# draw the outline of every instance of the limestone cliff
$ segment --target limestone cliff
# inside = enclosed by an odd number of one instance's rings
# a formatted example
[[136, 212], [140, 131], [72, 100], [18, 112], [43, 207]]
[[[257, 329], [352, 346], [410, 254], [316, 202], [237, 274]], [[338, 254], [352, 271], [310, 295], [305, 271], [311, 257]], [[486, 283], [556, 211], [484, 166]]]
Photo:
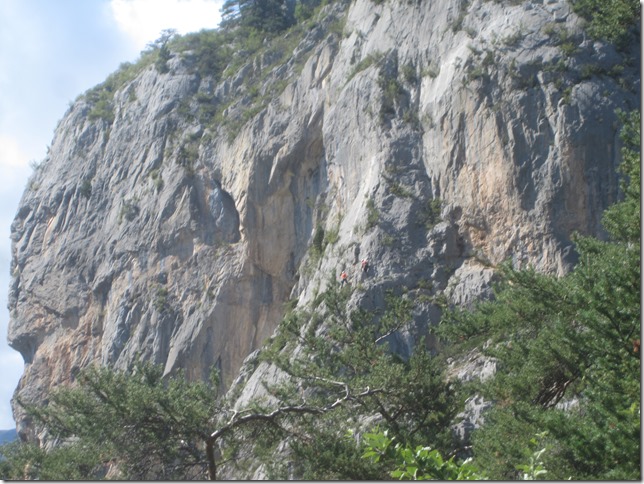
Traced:
[[[352, 284], [361, 282], [363, 303], [378, 307], [387, 288], [405, 286], [418, 300], [415, 329], [394, 336], [391, 344], [405, 354], [440, 316], [440, 307], [421, 295], [443, 295], [462, 305], [489, 293], [495, 265], [510, 257], [517, 265], [532, 264], [544, 271], [564, 273], [574, 259], [570, 237], [573, 231], [601, 235], [600, 214], [619, 195], [615, 169], [619, 161], [616, 108], [631, 109], [639, 104], [639, 50], [620, 54], [612, 46], [590, 40], [565, 0], [405, 2], [332, 2], [293, 46], [263, 51], [217, 77], [198, 72], [196, 51], [172, 52], [165, 70], [151, 64], [109, 89], [108, 113], [90, 93], [74, 102], [57, 127], [49, 154], [28, 184], [12, 227], [13, 250], [9, 342], [24, 357], [25, 371], [15, 395], [26, 401], [44, 401], [49, 390], [72, 381], [78, 370], [95, 362], [126, 369], [139, 357], [164, 365], [166, 373], [185, 367], [189, 378], [204, 378], [213, 364], [220, 368], [229, 387], [244, 361], [277, 328], [286, 300], [295, 299], [302, 305], [344, 268]], [[19, 432], [26, 437], [31, 430], [19, 407], [14, 406]], [[199, 115], [210, 107], [219, 114], [214, 124]], [[372, 262], [367, 277], [358, 272], [363, 256]]]

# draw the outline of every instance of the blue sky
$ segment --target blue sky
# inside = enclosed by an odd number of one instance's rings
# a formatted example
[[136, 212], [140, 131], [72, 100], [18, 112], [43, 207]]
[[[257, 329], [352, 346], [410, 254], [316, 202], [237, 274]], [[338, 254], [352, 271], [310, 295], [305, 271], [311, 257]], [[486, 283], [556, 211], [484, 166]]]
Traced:
[[74, 99], [91, 87], [101, 82], [123, 62], [134, 62], [148, 43], [157, 39], [163, 29], [173, 28], [182, 33], [217, 27], [219, 20], [219, 10], [224, 0], [0, 0], [0, 177], [0, 318], [0, 399], [0, 430], [15, 427], [9, 403], [23, 369], [22, 357], [6, 345], [9, 313], [6, 307], [10, 275], [10, 226], [31, 170], [30, 161], [40, 162], [44, 158], [56, 125]]

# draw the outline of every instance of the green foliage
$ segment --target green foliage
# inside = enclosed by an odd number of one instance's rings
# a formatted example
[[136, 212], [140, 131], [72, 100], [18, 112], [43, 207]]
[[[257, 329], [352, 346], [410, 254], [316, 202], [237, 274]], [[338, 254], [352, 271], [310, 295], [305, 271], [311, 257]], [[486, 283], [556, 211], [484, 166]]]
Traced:
[[436, 65], [436, 64], [431, 62], [426, 66], [424, 67], [421, 73], [422, 78], [423, 77], [427, 77], [427, 76], [433, 79], [437, 77], [439, 75], [440, 71], [440, 65]]
[[137, 199], [129, 199], [123, 201], [119, 215], [119, 224], [124, 218], [128, 221], [133, 221], [139, 214], [140, 210]]
[[[348, 286], [342, 287], [330, 280], [316, 307], [291, 313], [282, 323], [276, 335], [261, 355], [261, 359], [274, 363], [292, 378], [293, 386], [289, 392], [280, 387], [280, 399], [287, 395], [304, 395], [307, 402], [326, 409], [341, 401], [341, 408], [331, 413], [327, 413], [297, 431], [289, 445], [298, 457], [295, 464], [297, 471], [308, 479], [358, 479], [366, 466], [360, 460], [361, 451], [357, 440], [346, 439], [344, 435], [348, 425], [360, 432], [359, 417], [376, 416], [381, 425], [400, 441], [414, 445], [430, 440], [439, 448], [452, 452], [452, 441], [448, 425], [458, 410], [454, 384], [446, 383], [441, 364], [425, 350], [422, 343], [407, 361], [390, 351], [387, 341], [410, 322], [413, 303], [408, 299], [389, 292], [384, 310], [376, 313], [359, 308], [347, 310], [351, 290]], [[383, 468], [373, 468], [361, 478], [371, 479], [386, 478]], [[291, 353], [296, 343], [301, 348], [296, 356]], [[336, 442], [331, 447], [323, 442]]]
[[419, 445], [413, 448], [409, 444], [403, 445], [388, 436], [388, 431], [368, 433], [363, 436], [366, 446], [362, 457], [369, 460], [374, 464], [388, 462], [389, 468], [394, 467], [390, 474], [392, 478], [400, 480], [482, 480], [486, 477], [472, 465], [469, 459], [459, 464], [455, 463], [454, 456], [446, 461], [439, 451], [426, 446]]
[[441, 220], [442, 200], [438, 198], [433, 198], [428, 200], [422, 208], [418, 211], [417, 218], [417, 223], [424, 226], [427, 230], [431, 230]]
[[180, 53], [190, 53], [191, 57], [194, 61], [194, 70], [202, 76], [210, 76], [216, 81], [220, 79], [223, 72], [233, 54], [233, 48], [231, 45], [231, 36], [225, 32], [220, 30], [207, 30], [197, 33], [193, 33], [180, 37], [174, 38], [171, 47]]
[[147, 51], [142, 54], [139, 60], [135, 63], [122, 63], [116, 71], [108, 76], [104, 82], [86, 91], [82, 96], [91, 107], [88, 116], [89, 121], [101, 119], [109, 124], [114, 122], [113, 102], [114, 94], [121, 88], [136, 77], [140, 72], [153, 62], [155, 55], [154, 51]]
[[396, 108], [400, 102], [400, 98], [404, 95], [404, 91], [403, 87], [397, 78], [386, 75], [382, 68], [378, 80], [378, 84], [382, 91], [382, 100], [380, 112], [380, 118], [382, 122], [386, 121], [389, 118], [396, 115]]
[[222, 26], [228, 28], [235, 27], [248, 29], [265, 33], [278, 33], [284, 30], [294, 23], [295, 19], [289, 12], [285, 0], [226, 0], [221, 10], [222, 16]]
[[552, 39], [553, 39], [555, 45], [559, 46], [566, 56], [571, 56], [578, 51], [578, 46], [570, 32], [564, 27], [559, 26], [554, 23], [544, 26], [544, 33]]
[[156, 41], [152, 43], [151, 48], [156, 49], [157, 57], [154, 66], [158, 72], [162, 74], [169, 72], [169, 68], [167, 64], [168, 61], [171, 57], [171, 51], [168, 45], [170, 41], [176, 34], [176, 30], [172, 29], [164, 29], [159, 37]]
[[366, 228], [368, 230], [378, 225], [380, 218], [379, 212], [375, 206], [375, 202], [374, 202], [373, 198], [369, 198], [366, 203], [367, 213], [367, 223]]
[[324, 418], [324, 426], [311, 422], [302, 425], [308, 435], [312, 436], [312, 440], [296, 439], [290, 445], [294, 460], [297, 464], [298, 480], [379, 480], [387, 477], [386, 468], [382, 465], [375, 465], [361, 458], [362, 448], [357, 442], [354, 433], [346, 430], [348, 424], [357, 425], [355, 417], [345, 410], [341, 409]]
[[[92, 96], [94, 95], [88, 95], [87, 99], [94, 104], [88, 115], [88, 119], [91, 121], [101, 119], [109, 124], [113, 123], [114, 119], [113, 107], [111, 99], [106, 95]], [[109, 91], [102, 91], [102, 93], [106, 93]]]
[[[517, 466], [524, 457], [516, 451], [529, 445], [528, 436], [547, 431], [547, 438], [554, 451], [542, 457], [550, 478], [563, 479], [571, 476], [578, 479], [640, 479], [640, 370], [639, 349], [633, 350], [640, 334], [640, 287], [639, 155], [639, 112], [621, 118], [627, 122], [623, 130], [624, 148], [622, 170], [626, 175], [623, 187], [625, 199], [606, 212], [604, 222], [612, 237], [610, 241], [578, 236], [574, 237], [579, 255], [579, 263], [571, 273], [559, 279], [529, 270], [516, 271], [506, 264], [501, 271], [504, 279], [496, 291], [495, 301], [481, 303], [473, 313], [457, 310], [446, 314], [437, 331], [439, 337], [454, 344], [471, 338], [490, 341], [485, 353], [497, 359], [497, 376], [477, 388], [487, 398], [498, 403], [486, 418], [486, 424], [474, 434], [474, 453], [477, 464], [495, 479], [511, 479], [517, 477]], [[575, 400], [572, 410], [564, 410], [558, 404]]]
[[[275, 79], [272, 75], [276, 67], [288, 63], [293, 65], [296, 74], [310, 54], [310, 50], [305, 49], [294, 55], [296, 47], [315, 23], [316, 15], [326, 2], [318, 0], [298, 0], [294, 2], [282, 0], [231, 0], [223, 3], [221, 28], [214, 30], [206, 30], [184, 36], [174, 36], [165, 42], [154, 45], [158, 54], [165, 45], [168, 51], [185, 57], [187, 66], [200, 76], [212, 78], [216, 82], [223, 78], [243, 74], [243, 88], [240, 96], [221, 97], [212, 92], [200, 91], [195, 98], [180, 105], [177, 112], [186, 119], [196, 120], [213, 133], [223, 128], [231, 142], [235, 139], [244, 125], [266, 108], [270, 101], [276, 99], [290, 81], [282, 77]], [[342, 21], [328, 26], [330, 33]], [[158, 64], [163, 66], [163, 59], [157, 55]], [[300, 20], [296, 24], [296, 14]]]
[[294, 12], [295, 21], [298, 23], [303, 23], [312, 17], [315, 12], [318, 2], [307, 1], [303, 1], [299, 0], [296, 4]]
[[90, 198], [92, 190], [91, 179], [85, 178], [79, 187], [79, 191], [82, 196], [86, 198]]
[[329, 245], [333, 245], [337, 243], [339, 239], [339, 224], [330, 229], [325, 233], [324, 240], [324, 246]]
[[504, 45], [508, 47], [517, 47], [523, 39], [525, 35], [521, 28], [520, 28], [511, 33], [501, 39], [501, 40]]
[[207, 438], [204, 426], [215, 412], [215, 391], [217, 380], [214, 374], [210, 385], [198, 382], [189, 383], [181, 373], [166, 379], [162, 377], [162, 367], [139, 363], [130, 374], [103, 368], [91, 367], [81, 372], [76, 387], [59, 389], [52, 394], [46, 407], [26, 407], [39, 422], [46, 424], [50, 435], [67, 443], [48, 452], [29, 444], [17, 444], [6, 453], [9, 476], [29, 466], [31, 478], [48, 479], [99, 479], [105, 475], [108, 463], [116, 463], [119, 477], [126, 480], [197, 479], [205, 475], [204, 443]]
[[313, 270], [313, 268], [317, 266], [322, 257], [327, 245], [327, 241], [325, 235], [325, 231], [322, 225], [320, 224], [316, 226], [316, 227], [310, 248], [309, 255], [309, 259], [307, 265], [304, 269], [304, 273], [308, 273]]
[[[517, 469], [523, 471], [521, 478], [521, 480], [536, 480], [546, 475], [547, 471], [543, 464], [542, 457], [548, 448], [544, 447], [536, 449], [528, 455], [528, 464], [521, 464], [516, 466]], [[541, 438], [548, 434], [545, 432], [536, 436], [538, 437], [530, 440], [531, 447], [538, 447], [538, 442], [537, 438]]]
[[46, 451], [35, 444], [19, 442], [18, 441], [0, 446], [0, 454], [2, 458], [0, 462], [0, 479], [5, 480], [40, 480], [53, 481], [99, 479], [103, 478], [105, 474], [102, 452], [100, 446], [90, 446], [85, 444], [75, 443]]
[[177, 163], [184, 168], [189, 175], [193, 174], [195, 166], [199, 158], [199, 145], [200, 145], [198, 137], [196, 138], [190, 138], [179, 147], [177, 155]]
[[405, 63], [402, 68], [402, 74], [405, 81], [410, 84], [416, 84], [418, 79], [415, 66], [412, 62]]
[[627, 42], [631, 34], [631, 29], [639, 23], [640, 19], [640, 2], [637, 0], [572, 0], [573, 10], [589, 22], [587, 28], [589, 33], [593, 38], [606, 40], [623, 47]]
[[[387, 431], [378, 431], [374, 433], [367, 433], [363, 436], [364, 444], [364, 452], [362, 457], [375, 465], [379, 465], [391, 470], [390, 476], [399, 480], [487, 480], [486, 475], [475, 466], [470, 457], [458, 465], [455, 461], [455, 457], [445, 460], [439, 451], [427, 446], [417, 446], [413, 448], [408, 445], [403, 445], [394, 438], [390, 438]], [[522, 451], [528, 463], [516, 465], [517, 469], [524, 472], [517, 477], [521, 480], [537, 480], [548, 474], [541, 459], [548, 449], [540, 445], [547, 432], [543, 432], [530, 439], [528, 446]]]
[[634, 111], [627, 114], [620, 111], [618, 114], [624, 126], [620, 134], [623, 145], [622, 153], [623, 161], [619, 168], [623, 178], [621, 182], [621, 188], [625, 199], [620, 203], [609, 208], [605, 213], [602, 221], [607, 230], [619, 240], [630, 242], [639, 242], [640, 236], [641, 169], [640, 158], [640, 111]]
[[166, 44], [163, 44], [159, 50], [157, 61], [155, 63], [155, 67], [157, 71], [163, 74], [169, 72], [169, 68], [167, 64], [168, 60], [170, 59], [171, 55], [170, 51]]
[[413, 194], [399, 182], [393, 179], [388, 179], [389, 184], [388, 188], [390, 193], [397, 197], [404, 198], [412, 198]]
[[155, 297], [153, 303], [154, 307], [159, 313], [163, 313], [170, 309], [168, 302], [168, 295], [169, 293], [166, 287], [161, 285], [158, 285], [155, 291]]
[[163, 189], [164, 183], [164, 181], [161, 173], [159, 169], [154, 169], [150, 171], [150, 178], [151, 178], [157, 192], [159, 192]]
[[323, 252], [325, 247], [324, 242], [325, 233], [322, 225], [317, 225], [315, 233], [313, 238], [312, 245], [313, 249], [319, 254]]
[[354, 65], [348, 77], [347, 82], [348, 82], [359, 73], [367, 69], [373, 65], [379, 63], [385, 55], [379, 52], [377, 53], [370, 53], [363, 59]]

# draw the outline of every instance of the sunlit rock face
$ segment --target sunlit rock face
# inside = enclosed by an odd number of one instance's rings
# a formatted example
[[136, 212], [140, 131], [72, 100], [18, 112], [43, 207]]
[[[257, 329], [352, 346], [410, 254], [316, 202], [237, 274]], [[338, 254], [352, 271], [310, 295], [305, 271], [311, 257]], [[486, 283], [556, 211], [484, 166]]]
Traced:
[[[92, 363], [126, 369], [139, 359], [162, 364], [167, 374], [184, 367], [189, 378], [204, 379], [213, 365], [222, 370], [224, 387], [230, 387], [244, 361], [277, 327], [288, 299], [304, 305], [343, 269], [364, 289], [351, 302], [369, 308], [381, 308], [387, 288], [403, 288], [417, 300], [414, 325], [390, 337], [391, 348], [405, 356], [442, 314], [431, 298], [443, 294], [453, 303], [468, 306], [489, 295], [495, 266], [508, 258], [517, 266], [533, 265], [539, 270], [563, 275], [574, 261], [572, 232], [602, 235], [600, 213], [618, 197], [619, 140], [616, 108], [627, 110], [639, 105], [639, 49], [624, 55], [583, 35], [581, 23], [564, 0], [542, 0], [513, 5], [490, 1], [384, 2], [360, 0], [332, 4], [299, 42], [289, 61], [274, 66], [268, 54], [251, 59], [230, 76], [219, 80], [195, 73], [191, 53], [173, 54], [164, 74], [151, 65], [114, 91], [111, 116], [99, 116], [85, 96], [73, 103], [58, 125], [49, 154], [28, 184], [12, 227], [13, 248], [9, 342], [23, 356], [26, 367], [15, 396], [27, 402], [44, 402], [50, 389], [72, 382], [78, 371]], [[206, 97], [227, 105], [222, 120], [248, 113], [236, 129], [202, 123], [194, 113]], [[263, 364], [237, 381], [244, 399], [261, 392], [261, 375], [276, 379], [275, 369]], [[247, 94], [249, 78], [273, 97], [260, 106]], [[555, 37], [563, 29], [575, 40], [577, 52], [565, 55]], [[19, 431], [24, 438], [35, 432], [18, 405], [13, 405]], [[326, 236], [321, 257], [311, 257], [310, 247], [320, 229]], [[361, 274], [358, 263], [367, 256], [371, 271]]]

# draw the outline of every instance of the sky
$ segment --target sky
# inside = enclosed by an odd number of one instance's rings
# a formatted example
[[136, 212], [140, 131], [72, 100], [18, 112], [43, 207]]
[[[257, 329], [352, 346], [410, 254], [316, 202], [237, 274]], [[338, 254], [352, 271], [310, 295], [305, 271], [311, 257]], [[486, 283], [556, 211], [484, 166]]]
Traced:
[[148, 44], [159, 38], [163, 29], [174, 29], [180, 34], [217, 27], [223, 0], [0, 0], [0, 334], [0, 430], [15, 428], [9, 401], [24, 369], [21, 355], [7, 345], [7, 332], [9, 317], [7, 298], [10, 279], [10, 226], [32, 169], [30, 165], [43, 161], [57, 123], [73, 101], [88, 89], [102, 82], [124, 62], [135, 62]]

